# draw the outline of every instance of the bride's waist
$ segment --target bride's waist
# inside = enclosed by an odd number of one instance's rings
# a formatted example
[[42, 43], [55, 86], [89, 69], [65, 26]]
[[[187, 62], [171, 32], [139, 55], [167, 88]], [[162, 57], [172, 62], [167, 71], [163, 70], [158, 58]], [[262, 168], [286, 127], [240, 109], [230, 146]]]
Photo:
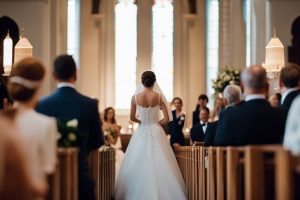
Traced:
[[150, 121], [141, 121], [140, 125], [160, 125], [159, 122], [155, 121], [156, 122], [152, 121], [154, 122]]

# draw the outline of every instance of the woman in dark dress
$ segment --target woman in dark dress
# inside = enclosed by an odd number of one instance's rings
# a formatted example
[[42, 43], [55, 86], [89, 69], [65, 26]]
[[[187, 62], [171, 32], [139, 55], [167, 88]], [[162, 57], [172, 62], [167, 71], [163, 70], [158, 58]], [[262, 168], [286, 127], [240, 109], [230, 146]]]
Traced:
[[171, 137], [170, 142], [172, 146], [177, 146], [179, 145], [184, 146], [184, 137], [182, 129], [183, 129], [185, 121], [185, 114], [182, 109], [183, 103], [181, 98], [177, 97], [176, 97], [172, 100], [172, 104], [175, 108], [176, 109], [172, 111], [173, 119], [174, 120], [169, 123], [169, 130]]

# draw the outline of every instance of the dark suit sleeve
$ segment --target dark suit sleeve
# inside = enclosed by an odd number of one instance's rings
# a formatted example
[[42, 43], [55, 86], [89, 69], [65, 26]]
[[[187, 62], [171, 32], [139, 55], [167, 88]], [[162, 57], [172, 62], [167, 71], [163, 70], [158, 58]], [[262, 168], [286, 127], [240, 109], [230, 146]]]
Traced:
[[200, 125], [195, 125], [197, 126], [193, 126], [191, 130], [191, 137], [193, 144], [195, 141], [199, 142], [203, 142], [204, 140], [204, 134], [202, 130], [202, 126]]
[[233, 145], [232, 137], [232, 133], [234, 128], [233, 124], [233, 120], [230, 114], [231, 113], [228, 109], [228, 112], [221, 112], [219, 118], [219, 122], [218, 120], [216, 135], [214, 141], [214, 145], [219, 146]]
[[191, 125], [196, 126], [194, 125], [198, 124], [199, 120], [199, 117], [196, 111], [193, 111], [192, 122], [194, 123]]
[[95, 103], [93, 106], [93, 108], [92, 112], [93, 112], [90, 136], [89, 141], [89, 145], [90, 151], [98, 148], [104, 144], [104, 140], [103, 133], [101, 127], [102, 123], [99, 115], [98, 108], [96, 102]]
[[217, 122], [212, 122], [214, 123], [209, 123], [207, 128], [206, 131], [204, 138], [204, 145], [207, 146], [211, 146], [213, 145], [216, 132], [217, 126]]
[[195, 139], [196, 141], [195, 134], [195, 127], [192, 127], [190, 131], [190, 136], [193, 143], [194, 143]]

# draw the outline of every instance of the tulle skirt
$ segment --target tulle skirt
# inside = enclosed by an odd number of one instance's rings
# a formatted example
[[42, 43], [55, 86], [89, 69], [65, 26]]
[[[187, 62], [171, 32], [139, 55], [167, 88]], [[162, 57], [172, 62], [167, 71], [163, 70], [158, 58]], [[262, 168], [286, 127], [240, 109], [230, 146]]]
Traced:
[[186, 199], [185, 185], [180, 171], [174, 154], [167, 139], [162, 127], [158, 124], [147, 125], [141, 124], [133, 135], [125, 154], [116, 183], [115, 198], [118, 200], [182, 200]]

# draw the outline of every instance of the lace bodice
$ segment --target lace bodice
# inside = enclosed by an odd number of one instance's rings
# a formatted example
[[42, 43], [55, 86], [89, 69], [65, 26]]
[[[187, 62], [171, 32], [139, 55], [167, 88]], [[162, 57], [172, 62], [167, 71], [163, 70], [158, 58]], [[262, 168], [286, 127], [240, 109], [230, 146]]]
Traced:
[[160, 105], [158, 105], [154, 107], [143, 107], [139, 105], [137, 105], [137, 109], [138, 117], [141, 121], [141, 124], [155, 124], [159, 123], [160, 111]]

